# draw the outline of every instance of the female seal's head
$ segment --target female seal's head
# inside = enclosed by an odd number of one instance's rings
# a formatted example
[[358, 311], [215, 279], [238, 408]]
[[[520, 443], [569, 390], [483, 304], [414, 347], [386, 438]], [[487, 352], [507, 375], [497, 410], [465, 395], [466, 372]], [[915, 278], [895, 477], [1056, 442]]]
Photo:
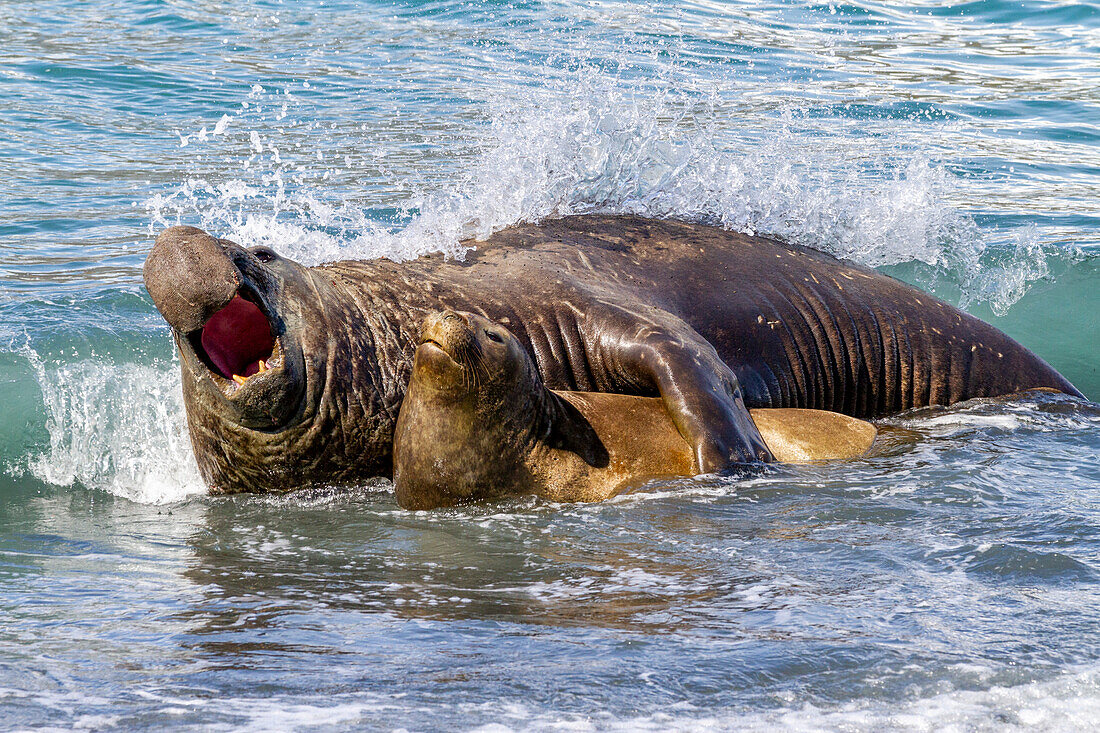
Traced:
[[490, 406], [502, 399], [513, 397], [519, 392], [528, 393], [541, 383], [539, 375], [526, 351], [509, 330], [478, 315], [449, 310], [429, 315], [421, 328], [419, 345], [414, 357], [413, 376], [417, 388], [430, 393], [438, 400], [477, 400], [482, 407]]
[[513, 493], [524, 483], [523, 459], [532, 441], [538, 439], [546, 400], [552, 395], [545, 388], [529, 355], [514, 335], [502, 326], [475, 314], [447, 311], [428, 316], [421, 330], [420, 342], [415, 354], [411, 380], [399, 413], [394, 439], [394, 479], [398, 502], [407, 509], [438, 507]]

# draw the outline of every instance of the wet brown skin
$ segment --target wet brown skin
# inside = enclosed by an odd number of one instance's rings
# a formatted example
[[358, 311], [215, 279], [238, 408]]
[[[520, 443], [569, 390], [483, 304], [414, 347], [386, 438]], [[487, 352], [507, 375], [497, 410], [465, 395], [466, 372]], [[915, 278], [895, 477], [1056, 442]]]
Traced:
[[[403, 263], [389, 261], [343, 262], [309, 268], [265, 250], [250, 251], [192, 228], [173, 227], [160, 235], [145, 265], [145, 282], [158, 308], [172, 327], [180, 350], [189, 429], [201, 473], [213, 492], [285, 490], [308, 484], [340, 484], [391, 474], [393, 430], [410, 372], [419, 325], [429, 312], [445, 309], [475, 312], [506, 325], [528, 350], [548, 388], [660, 397], [703, 471], [720, 470], [738, 462], [771, 459], [746, 407], [806, 407], [864, 417], [1047, 386], [1078, 396], [1077, 390], [1042, 360], [994, 328], [901, 282], [810, 249], [699, 225], [622, 216], [581, 216], [507, 228], [483, 242], [461, 262], [434, 255]], [[238, 294], [260, 305], [278, 342], [268, 370], [239, 385], [215, 375], [194, 346], [193, 336]]]
[[[699, 473], [692, 449], [679, 433], [661, 399], [603, 393], [551, 391], [545, 387], [527, 351], [508, 330], [472, 313], [443, 312], [427, 318], [415, 356], [410, 384], [401, 407], [394, 438], [394, 482], [397, 502], [406, 509], [423, 510], [509, 496], [532, 495], [557, 502], [600, 501], [659, 477], [690, 476]], [[750, 414], [776, 460], [797, 462], [858, 457], [871, 448], [877, 430], [868, 422], [831, 412], [780, 408], [750, 410]]]

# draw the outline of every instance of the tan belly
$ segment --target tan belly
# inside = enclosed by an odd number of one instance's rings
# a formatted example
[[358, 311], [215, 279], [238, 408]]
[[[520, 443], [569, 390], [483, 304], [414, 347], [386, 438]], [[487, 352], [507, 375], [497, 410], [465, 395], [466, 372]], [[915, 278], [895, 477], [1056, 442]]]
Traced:
[[[691, 449], [678, 432], [661, 399], [588, 392], [557, 392], [585, 416], [607, 449], [609, 461], [607, 466], [593, 471], [604, 476], [594, 476], [591, 499], [604, 498], [650, 478], [695, 475], [698, 471]], [[878, 431], [871, 423], [837, 413], [818, 410], [786, 408], [750, 410], [750, 414], [777, 461], [796, 463], [823, 460], [841, 460], [859, 457], [870, 449]]]

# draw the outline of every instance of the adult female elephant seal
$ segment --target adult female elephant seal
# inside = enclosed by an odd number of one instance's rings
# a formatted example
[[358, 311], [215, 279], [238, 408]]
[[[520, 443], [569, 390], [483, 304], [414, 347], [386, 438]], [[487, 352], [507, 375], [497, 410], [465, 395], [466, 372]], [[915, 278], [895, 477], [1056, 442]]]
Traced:
[[[693, 453], [672, 422], [661, 399], [605, 393], [551, 391], [545, 387], [529, 354], [510, 331], [475, 314], [448, 311], [430, 316], [424, 325], [394, 435], [394, 483], [397, 502], [406, 509], [425, 509], [524, 494], [562, 502], [603, 500], [654, 478], [692, 475], [698, 472]], [[871, 448], [877, 430], [870, 423], [833, 412], [784, 408], [750, 410], [750, 415], [777, 461], [855, 458]]]
[[771, 457], [745, 407], [811, 407], [862, 417], [1045, 386], [1078, 395], [1073, 386], [1040, 359], [992, 327], [903, 283], [813, 250], [700, 225], [623, 216], [580, 216], [503, 229], [459, 262], [435, 254], [402, 264], [384, 260], [305, 267], [264, 248], [246, 249], [191, 227], [172, 227], [159, 236], [145, 265], [145, 282], [156, 306], [172, 327], [180, 353], [190, 434], [202, 476], [214, 492], [278, 490], [314, 483], [339, 484], [392, 473], [392, 432], [417, 343], [417, 328], [428, 312], [445, 309], [477, 312], [510, 328], [532, 355], [548, 388], [660, 396], [703, 472]]

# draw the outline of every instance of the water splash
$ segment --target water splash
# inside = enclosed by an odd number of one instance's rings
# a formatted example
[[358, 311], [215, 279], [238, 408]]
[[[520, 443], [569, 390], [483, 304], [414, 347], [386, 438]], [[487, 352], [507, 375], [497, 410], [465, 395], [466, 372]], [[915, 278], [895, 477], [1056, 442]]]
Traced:
[[986, 251], [972, 261], [974, 277], [963, 290], [961, 301], [963, 307], [986, 301], [998, 316], [1006, 315], [1010, 307], [1021, 299], [1036, 282], [1051, 279], [1051, 261], [1058, 259], [1068, 263], [1083, 261], [1084, 255], [1080, 250], [1049, 250], [1042, 245], [1036, 227], [1032, 225], [1013, 233], [1010, 241], [999, 249]]
[[[1017, 233], [1011, 242], [996, 242], [949, 202], [964, 197], [956, 178], [910, 144], [896, 128], [868, 138], [795, 108], [761, 113], [730, 97], [730, 90], [673, 80], [640, 88], [585, 67], [545, 87], [505, 93], [487, 106], [488, 123], [469, 129], [476, 153], [444, 179], [401, 180], [402, 196], [349, 197], [334, 178], [355, 173], [333, 165], [331, 150], [365, 145], [363, 129], [337, 130], [293, 118], [306, 112], [289, 92], [270, 93], [256, 87], [234, 116], [224, 115], [210, 133], [185, 136], [191, 145], [212, 145], [204, 156], [234, 155], [244, 176], [210, 170], [144, 202], [154, 228], [187, 221], [249, 245], [265, 244], [309, 264], [338, 259], [385, 257], [400, 260], [435, 251], [462, 257], [464, 240], [482, 239], [511, 224], [579, 213], [627, 213], [716, 224], [732, 230], [776, 236], [875, 267], [919, 262], [922, 283], [933, 288], [942, 277], [959, 289], [961, 303], [988, 302], [1001, 314], [1050, 271], [1046, 261], [1054, 252], [1041, 246], [1034, 229]], [[428, 157], [423, 165], [441, 164]]]
[[31, 363], [43, 397], [49, 442], [45, 451], [29, 457], [22, 468], [44, 483], [60, 486], [79, 485], [108, 492], [137, 502], [160, 504], [175, 502], [205, 491], [188, 442], [178, 371], [163, 364], [142, 365], [91, 359], [70, 363], [48, 363], [28, 348], [21, 352]]
[[[254, 84], [239, 109], [223, 115], [210, 133], [204, 125], [196, 134], [178, 133], [182, 144], [196, 149], [191, 175], [174, 189], [151, 196], [142, 202], [150, 218], [150, 235], [164, 227], [184, 223], [196, 225], [247, 246], [266, 245], [307, 264], [353, 258], [409, 258], [428, 251], [445, 251], [458, 256], [463, 250], [453, 238], [449, 247], [446, 242], [425, 242], [422, 247], [409, 246], [410, 237], [394, 235], [394, 221], [382, 221], [373, 206], [343, 192], [349, 187], [334, 182], [354, 165], [350, 153], [362, 140], [342, 141], [332, 127], [310, 117], [310, 112], [290, 89], [270, 90]], [[408, 221], [411, 203], [386, 204], [393, 217]], [[364, 131], [356, 126], [350, 133], [356, 136]]]

